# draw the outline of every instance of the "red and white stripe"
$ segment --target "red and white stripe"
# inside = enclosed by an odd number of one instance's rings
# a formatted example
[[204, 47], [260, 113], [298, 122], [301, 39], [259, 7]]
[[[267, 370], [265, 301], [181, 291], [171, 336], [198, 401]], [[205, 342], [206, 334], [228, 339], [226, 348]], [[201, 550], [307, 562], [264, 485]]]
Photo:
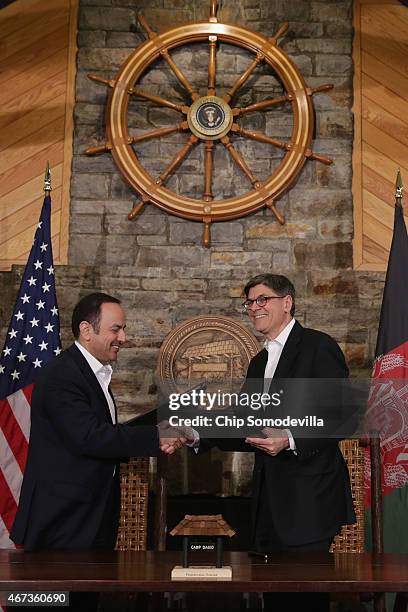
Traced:
[[27, 457], [30, 423], [30, 406], [32, 389], [33, 385], [31, 384], [0, 401], [0, 533], [0, 548], [15, 548], [14, 544], [9, 538], [9, 534], [14, 521], [18, 505], [23, 475]]

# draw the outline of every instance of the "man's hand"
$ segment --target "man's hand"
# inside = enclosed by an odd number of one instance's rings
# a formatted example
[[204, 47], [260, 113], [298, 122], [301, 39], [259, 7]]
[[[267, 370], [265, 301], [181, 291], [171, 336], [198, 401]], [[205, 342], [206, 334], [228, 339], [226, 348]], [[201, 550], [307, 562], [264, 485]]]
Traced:
[[194, 439], [193, 431], [189, 428], [182, 428], [170, 426], [168, 421], [163, 421], [158, 424], [160, 443], [160, 450], [167, 454], [172, 454], [177, 450], [186, 444], [191, 443]]
[[283, 450], [289, 448], [289, 439], [285, 430], [274, 428], [264, 428], [263, 431], [267, 437], [265, 438], [246, 438], [246, 442], [252, 446], [257, 448], [273, 456], [275, 456]]

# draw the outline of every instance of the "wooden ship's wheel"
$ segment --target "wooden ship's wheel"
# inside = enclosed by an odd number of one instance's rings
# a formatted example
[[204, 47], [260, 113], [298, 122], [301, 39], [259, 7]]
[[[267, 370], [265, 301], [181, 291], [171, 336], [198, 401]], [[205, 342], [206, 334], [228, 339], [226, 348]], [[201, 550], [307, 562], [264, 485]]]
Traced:
[[[145, 204], [152, 203], [168, 213], [204, 223], [204, 246], [210, 246], [210, 222], [239, 218], [266, 206], [270, 208], [280, 223], [284, 224], [285, 218], [276, 208], [275, 201], [293, 183], [307, 159], [315, 159], [326, 164], [332, 163], [331, 159], [313, 152], [310, 147], [314, 128], [313, 94], [331, 89], [332, 85], [322, 85], [316, 88], [309, 88], [294, 63], [278, 46], [278, 40], [289, 29], [286, 21], [270, 39], [241, 26], [217, 22], [217, 0], [210, 0], [210, 20], [176, 27], [159, 34], [151, 30], [144, 17], [139, 15], [138, 19], [149, 39], [136, 49], [123, 64], [115, 79], [107, 80], [97, 75], [88, 75], [90, 79], [104, 84], [110, 88], [106, 117], [107, 140], [105, 144], [86, 149], [85, 153], [91, 155], [107, 151], [111, 153], [121, 173], [140, 197], [128, 216], [129, 220], [133, 220]], [[129, 100], [135, 98], [146, 100], [156, 105], [172, 109], [180, 114], [180, 121], [175, 124], [133, 136], [129, 134], [128, 119]], [[215, 172], [214, 151], [216, 145], [221, 145], [247, 178], [250, 186], [248, 191], [235, 197], [220, 199], [212, 192]], [[184, 144], [158, 176], [152, 176], [141, 163], [137, 153], [137, 143], [168, 136], [177, 132], [185, 132], [187, 136]], [[166, 183], [193, 148], [201, 144], [205, 147], [201, 198], [195, 198], [177, 193], [166, 187]], [[293, 116], [291, 137], [285, 142], [261, 132], [246, 129], [239, 124], [240, 118], [249, 113], [272, 110], [280, 105], [290, 105]], [[201, 95], [174, 61], [170, 52], [183, 46], [206, 41], [208, 45], [208, 80], [205, 94]], [[223, 96], [217, 95], [217, 47], [220, 42], [247, 50], [255, 57]], [[283, 151], [279, 164], [265, 180], [258, 180], [233, 141], [237, 136], [270, 145]], [[160, 57], [164, 60], [183, 88], [186, 96], [185, 103], [178, 103], [150, 93], [140, 87], [140, 80]], [[282, 87], [282, 95], [270, 98], [245, 106], [234, 105], [233, 101], [238, 98], [240, 89], [247, 82], [258, 66], [266, 64]]]

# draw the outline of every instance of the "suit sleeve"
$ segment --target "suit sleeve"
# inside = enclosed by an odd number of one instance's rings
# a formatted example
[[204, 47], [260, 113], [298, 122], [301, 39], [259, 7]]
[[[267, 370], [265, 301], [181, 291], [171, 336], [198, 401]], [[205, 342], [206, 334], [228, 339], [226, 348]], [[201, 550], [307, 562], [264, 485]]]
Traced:
[[46, 416], [52, 424], [64, 444], [75, 454], [107, 459], [134, 456], [157, 456], [159, 449], [158, 434], [156, 426], [134, 426], [123, 424], [113, 424], [103, 419], [100, 412], [79, 383], [62, 375], [54, 377], [43, 385], [42, 405]]
[[349, 372], [343, 353], [337, 343], [329, 336], [322, 334], [314, 353], [312, 366], [313, 372], [313, 379], [333, 379], [325, 385], [322, 380], [322, 390], [314, 404], [310, 401], [310, 406], [314, 407], [314, 413], [324, 419], [325, 425], [323, 429], [316, 429], [317, 437], [303, 437], [299, 435], [295, 428], [291, 430], [295, 442], [297, 455], [299, 460], [307, 459], [325, 448], [337, 445], [342, 436], [335, 436], [336, 432], [340, 430], [344, 416], [344, 407], [343, 400], [340, 394], [345, 388], [341, 381], [336, 386], [334, 379], [343, 379], [348, 378]]

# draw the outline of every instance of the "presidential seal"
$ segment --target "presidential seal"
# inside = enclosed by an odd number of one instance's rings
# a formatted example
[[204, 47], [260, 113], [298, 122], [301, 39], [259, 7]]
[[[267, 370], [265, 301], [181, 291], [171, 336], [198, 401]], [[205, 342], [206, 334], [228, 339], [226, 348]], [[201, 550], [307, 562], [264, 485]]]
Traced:
[[216, 96], [204, 96], [196, 100], [191, 106], [187, 115], [187, 119], [190, 130], [199, 138], [205, 140], [213, 140], [220, 139], [230, 131], [232, 125], [233, 119], [231, 108], [223, 99]]

